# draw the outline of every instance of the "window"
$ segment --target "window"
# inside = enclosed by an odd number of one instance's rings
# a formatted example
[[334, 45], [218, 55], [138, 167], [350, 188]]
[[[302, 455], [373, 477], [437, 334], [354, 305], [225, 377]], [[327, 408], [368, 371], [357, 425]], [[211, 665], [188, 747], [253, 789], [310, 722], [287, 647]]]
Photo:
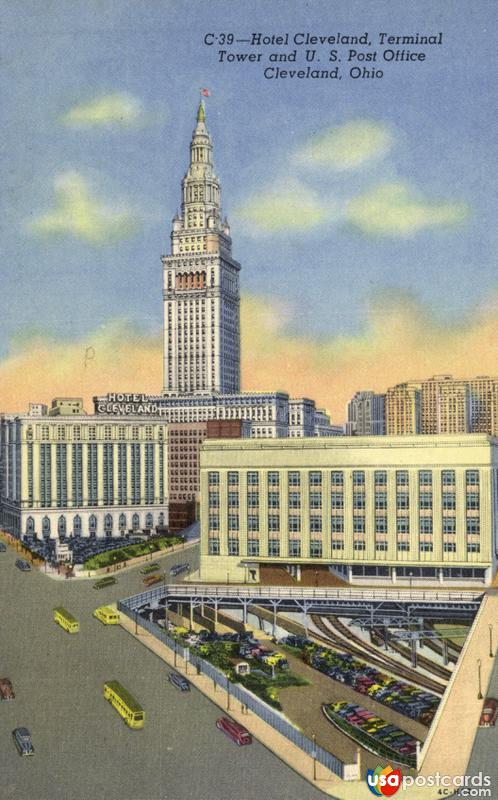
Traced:
[[455, 470], [444, 470], [442, 473], [442, 486], [455, 486]]
[[289, 542], [289, 557], [301, 557], [301, 544], [300, 540], [290, 539]]
[[398, 542], [397, 544], [397, 548], [398, 552], [405, 552], [409, 551], [410, 547], [409, 542]]
[[342, 541], [336, 540], [332, 540], [331, 544], [332, 550], [343, 550], [344, 548], [344, 542]]
[[467, 548], [466, 548], [468, 553], [479, 553], [480, 551], [480, 543], [470, 542], [468, 543], [467, 544]]
[[247, 474], [247, 482], [248, 486], [258, 486], [259, 484], [259, 477], [258, 472], [250, 471]]
[[152, 529], [153, 525], [153, 517], [152, 513], [148, 513], [146, 514], [145, 523], [145, 527], [148, 529]]
[[122, 533], [126, 528], [126, 515], [122, 513], [119, 516], [119, 528]]
[[313, 532], [321, 532], [322, 530], [322, 520], [320, 516], [311, 516], [310, 519], [310, 531]]
[[62, 515], [61, 515], [58, 520], [58, 533], [59, 537], [65, 537], [66, 533], [66, 518]]
[[322, 473], [318, 471], [314, 471], [309, 473], [309, 484], [310, 486], [321, 487], [322, 483]]
[[352, 475], [353, 485], [354, 486], [356, 487], [365, 485], [365, 473], [362, 471], [353, 471]]
[[228, 480], [228, 485], [231, 486], [238, 486], [239, 482], [239, 473], [234, 471], [229, 471], [227, 476]]
[[239, 556], [239, 539], [236, 537], [228, 537], [228, 556]]
[[375, 471], [374, 475], [375, 481], [375, 485], [378, 486], [387, 486], [387, 472], [385, 471]]
[[467, 517], [466, 522], [466, 531], [467, 535], [476, 534], [476, 535], [480, 534], [480, 522], [479, 517]]
[[419, 547], [420, 552], [432, 552], [433, 550], [433, 543], [431, 542], [420, 542]]
[[443, 534], [456, 534], [456, 519], [453, 517], [443, 517], [442, 524], [442, 530]]
[[268, 493], [268, 507], [272, 509], [279, 509], [280, 504], [279, 501], [279, 493], [275, 491], [271, 491], [269, 492]]
[[408, 471], [404, 470], [399, 470], [397, 471], [396, 472], [396, 482], [397, 486], [408, 486], [409, 481], [408, 476]]
[[401, 493], [397, 493], [396, 501], [396, 505], [398, 510], [407, 510], [409, 507], [409, 497], [408, 493], [403, 492]]
[[280, 557], [280, 541], [277, 539], [270, 539], [268, 542], [268, 556]]
[[466, 482], [468, 486], [479, 486], [479, 470], [466, 470]]
[[104, 530], [107, 534], [107, 532], [112, 532], [113, 524], [113, 519], [111, 514], [106, 514], [104, 518]]
[[249, 532], [259, 532], [259, 516], [256, 514], [248, 514], [247, 521], [247, 528]]
[[208, 482], [210, 486], [218, 486], [219, 484], [219, 472], [210, 472], [212, 471], [208, 472]]
[[310, 540], [310, 558], [321, 558], [323, 549], [321, 540]]
[[451, 492], [444, 492], [443, 490], [442, 497], [442, 505], [443, 511], [448, 510], [456, 510], [456, 497], [455, 493]]
[[229, 491], [228, 494], [228, 506], [232, 508], [238, 508], [239, 506], [239, 495], [237, 491]]
[[322, 509], [322, 497], [321, 492], [315, 491], [310, 491], [309, 499], [310, 509]]
[[365, 519], [363, 516], [353, 515], [353, 533], [365, 533]]
[[444, 542], [443, 545], [443, 552], [456, 552], [456, 543], [454, 542]]
[[360, 492], [354, 491], [353, 494], [353, 509], [365, 509], [365, 496], [364, 492]]
[[89, 533], [92, 538], [96, 536], [97, 528], [97, 517], [94, 515], [90, 515], [89, 520]]
[[301, 529], [300, 518], [299, 516], [290, 516], [288, 520], [288, 530], [291, 532], [300, 532]]
[[208, 518], [209, 528], [210, 531], [219, 531], [219, 514], [217, 513], [210, 513]]
[[429, 470], [420, 470], [419, 473], [419, 487], [432, 487], [432, 472]]
[[378, 533], [387, 533], [387, 517], [382, 517], [378, 516], [376, 517], [375, 518], [375, 532]]
[[397, 532], [398, 534], [409, 533], [409, 517], [398, 517], [397, 520]]
[[334, 471], [332, 472], [331, 473], [331, 485], [334, 486], [341, 486], [341, 488], [344, 484], [344, 473], [339, 471]]
[[466, 495], [466, 510], [478, 510], [480, 505], [479, 497], [479, 493], [472, 491], [468, 491]]
[[259, 508], [259, 493], [252, 491], [248, 491], [247, 496], [247, 505], [249, 509]]
[[376, 551], [382, 552], [386, 552], [388, 549], [388, 543], [385, 541], [377, 541], [375, 547]]
[[268, 517], [268, 530], [271, 532], [280, 532], [280, 519], [279, 515], [269, 514]]
[[375, 506], [376, 510], [387, 509], [387, 494], [384, 492], [375, 492]]
[[331, 518], [331, 529], [333, 533], [343, 533], [344, 529], [344, 520], [343, 516], [337, 516], [333, 515]]
[[248, 538], [247, 547], [247, 556], [259, 556], [259, 540], [254, 538]]
[[342, 492], [331, 492], [331, 505], [333, 509], [342, 509], [344, 506], [344, 496]]
[[419, 509], [432, 509], [433, 504], [432, 499], [432, 493], [421, 492], [419, 496]]
[[289, 491], [288, 500], [288, 507], [292, 509], [299, 509], [301, 505], [300, 493], [298, 492]]
[[421, 534], [425, 533], [428, 534], [432, 534], [433, 528], [432, 517], [419, 517], [419, 529]]
[[208, 540], [208, 555], [219, 555], [220, 551], [220, 542], [218, 538], [209, 537]]
[[277, 472], [272, 471], [268, 473], [268, 486], [278, 487], [279, 485], [279, 473]]
[[299, 487], [300, 485], [300, 473], [296, 471], [290, 471], [288, 474], [288, 485], [294, 487]]
[[355, 540], [353, 546], [355, 551], [363, 551], [366, 549], [366, 545], [364, 541], [360, 540]]
[[216, 491], [209, 491], [208, 495], [208, 499], [209, 507], [212, 508], [218, 508], [219, 506], [219, 493]]

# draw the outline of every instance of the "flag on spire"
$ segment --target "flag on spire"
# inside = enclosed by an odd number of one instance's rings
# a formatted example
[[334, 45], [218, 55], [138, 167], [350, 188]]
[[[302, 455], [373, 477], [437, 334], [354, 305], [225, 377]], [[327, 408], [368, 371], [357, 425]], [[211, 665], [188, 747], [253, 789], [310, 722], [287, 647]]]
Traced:
[[205, 97], [209, 97], [210, 95], [210, 90], [207, 88], [201, 88], [200, 91], [201, 96]]

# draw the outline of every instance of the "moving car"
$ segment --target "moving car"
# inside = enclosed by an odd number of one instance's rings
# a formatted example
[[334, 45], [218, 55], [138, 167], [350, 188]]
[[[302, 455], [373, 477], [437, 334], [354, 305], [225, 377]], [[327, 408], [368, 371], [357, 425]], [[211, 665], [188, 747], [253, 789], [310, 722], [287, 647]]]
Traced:
[[174, 565], [174, 566], [170, 568], [170, 575], [176, 576], [177, 575], [183, 572], [189, 571], [190, 569], [190, 565], [189, 563], [186, 563], [182, 564]]
[[190, 685], [189, 681], [177, 672], [172, 672], [168, 675], [168, 679], [171, 683], [182, 691], [190, 691]]
[[0, 552], [4, 552], [8, 549], [7, 548], [4, 542], [0, 542]]
[[159, 569], [160, 567], [159, 563], [155, 562], [154, 563], [147, 565], [140, 569], [140, 574], [146, 575], [151, 573]]
[[22, 571], [29, 571], [31, 570], [31, 566], [28, 561], [27, 561], [23, 559], [16, 559], [15, 564], [18, 569]]
[[112, 576], [108, 576], [98, 580], [93, 584], [93, 588], [98, 589], [104, 588], [113, 584], [117, 583], [117, 579]]
[[155, 574], [153, 575], [149, 575], [143, 578], [143, 581], [144, 585], [148, 587], [163, 581], [164, 579], [163, 575], [161, 574]]
[[18, 727], [11, 732], [17, 749], [20, 756], [30, 756], [34, 755], [34, 748], [29, 730], [24, 727]]
[[252, 743], [252, 737], [249, 731], [243, 726], [227, 717], [222, 717], [217, 720], [216, 724], [217, 728], [223, 732], [239, 746], [248, 745]]
[[104, 624], [106, 625], [119, 624], [120, 618], [119, 612], [110, 606], [102, 606], [93, 611], [93, 616]]
[[498, 713], [498, 701], [494, 698], [485, 698], [479, 724], [480, 727], [488, 727], [495, 726]]
[[0, 678], [0, 700], [10, 700], [14, 699], [15, 695], [10, 679], [5, 677], [6, 678]]

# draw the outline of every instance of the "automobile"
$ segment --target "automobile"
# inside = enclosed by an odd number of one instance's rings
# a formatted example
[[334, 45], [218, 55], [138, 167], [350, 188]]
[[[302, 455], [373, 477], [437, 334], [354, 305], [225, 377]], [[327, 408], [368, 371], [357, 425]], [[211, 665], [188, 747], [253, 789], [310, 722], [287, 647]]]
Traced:
[[479, 727], [488, 727], [495, 726], [498, 713], [498, 702], [495, 698], [487, 697], [484, 702], [479, 723]]
[[15, 695], [10, 679], [5, 677], [6, 678], [0, 678], [0, 700], [6, 700], [6, 701], [14, 699]]
[[176, 672], [172, 672], [168, 675], [168, 679], [171, 683], [182, 691], [190, 691], [190, 682], [183, 676]]
[[152, 574], [154, 575], [149, 575], [143, 578], [143, 582], [146, 587], [148, 587], [163, 581], [163, 575], [157, 574]]
[[226, 717], [222, 717], [217, 720], [216, 724], [217, 728], [223, 732], [239, 746], [248, 745], [252, 743], [252, 736], [248, 730], [238, 723]]
[[189, 571], [190, 569], [190, 564], [188, 563], [182, 563], [184, 564], [179, 564], [175, 565], [170, 568], [170, 575], [175, 576], [183, 572]]
[[153, 563], [145, 566], [139, 570], [140, 574], [142, 574], [146, 575], [156, 570], [160, 569], [160, 567], [159, 563], [155, 562]]
[[7, 548], [4, 542], [0, 542], [0, 552], [4, 552], [8, 549]]
[[112, 585], [117, 583], [117, 579], [112, 576], [106, 576], [96, 581], [93, 585], [93, 589], [101, 589]]
[[15, 565], [19, 570], [24, 571], [29, 571], [31, 570], [31, 566], [29, 562], [23, 559], [16, 559], [15, 564]]
[[119, 624], [120, 618], [120, 613], [113, 608], [109, 606], [101, 606], [93, 611], [93, 616], [104, 624], [106, 625]]
[[17, 727], [12, 732], [13, 739], [20, 756], [30, 756], [34, 755], [34, 748], [29, 730], [24, 727]]

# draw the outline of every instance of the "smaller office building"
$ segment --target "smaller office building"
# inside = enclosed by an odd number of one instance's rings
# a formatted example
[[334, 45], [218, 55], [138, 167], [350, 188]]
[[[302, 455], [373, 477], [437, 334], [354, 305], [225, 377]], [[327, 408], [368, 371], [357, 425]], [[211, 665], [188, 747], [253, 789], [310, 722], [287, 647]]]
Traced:
[[498, 441], [487, 435], [463, 435], [355, 437], [273, 440], [205, 441], [201, 449], [201, 580], [220, 582], [263, 582], [268, 566], [284, 568], [297, 582], [311, 573], [317, 586], [323, 575], [332, 574], [352, 583], [373, 583], [393, 585], [491, 584], [496, 570], [498, 546]]

